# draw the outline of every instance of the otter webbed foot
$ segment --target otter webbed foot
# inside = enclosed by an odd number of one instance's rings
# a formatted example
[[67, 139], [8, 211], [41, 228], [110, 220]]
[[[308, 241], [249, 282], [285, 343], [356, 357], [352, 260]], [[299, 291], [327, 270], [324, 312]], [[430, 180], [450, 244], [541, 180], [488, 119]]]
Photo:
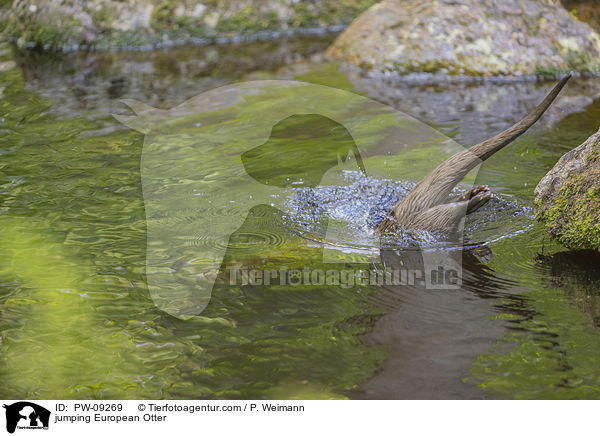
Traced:
[[469, 191], [459, 196], [454, 198], [449, 201], [451, 203], [459, 203], [463, 202], [468, 201], [466, 213], [467, 214], [474, 212], [487, 203], [493, 196], [493, 195], [488, 185], [482, 185], [473, 188]]
[[487, 185], [481, 185], [476, 187], [475, 187], [463, 194], [457, 197], [455, 197], [449, 200], [449, 202], [458, 202], [465, 201], [469, 200], [478, 194], [482, 192], [489, 191], [489, 186]]
[[[473, 213], [488, 202], [493, 196], [493, 195], [488, 186], [480, 186], [479, 188], [484, 188], [474, 193], [469, 199], [469, 202], [467, 208], [467, 214]], [[477, 188], [476, 188], [470, 192], [473, 193]]]
[[393, 211], [390, 211], [386, 217], [380, 222], [376, 228], [375, 232], [382, 234], [386, 234], [395, 233], [399, 229], [398, 223], [394, 216]]

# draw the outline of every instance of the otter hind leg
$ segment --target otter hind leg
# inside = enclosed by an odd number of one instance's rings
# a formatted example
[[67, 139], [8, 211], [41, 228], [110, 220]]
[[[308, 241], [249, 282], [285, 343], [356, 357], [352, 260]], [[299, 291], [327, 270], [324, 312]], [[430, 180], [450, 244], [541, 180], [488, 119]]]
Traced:
[[[415, 229], [440, 230], [446, 230], [450, 228], [454, 228], [465, 215], [475, 212], [489, 201], [493, 195], [488, 185], [481, 185], [474, 188], [458, 197], [452, 198], [446, 203], [431, 208], [414, 217], [413, 222], [407, 227], [414, 227]], [[392, 211], [384, 218], [376, 228], [376, 232], [383, 234], [397, 232], [400, 226]]]
[[460, 196], [447, 203], [436, 206], [422, 212], [414, 218], [411, 227], [438, 232], [444, 234], [450, 234], [458, 228], [461, 221], [465, 216], [476, 211], [487, 203], [491, 199], [493, 195], [488, 186], [479, 186]]

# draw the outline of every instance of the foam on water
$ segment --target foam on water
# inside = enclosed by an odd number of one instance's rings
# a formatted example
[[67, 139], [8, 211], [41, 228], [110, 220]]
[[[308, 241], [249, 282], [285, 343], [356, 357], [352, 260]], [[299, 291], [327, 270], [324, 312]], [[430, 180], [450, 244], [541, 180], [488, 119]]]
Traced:
[[[340, 240], [327, 242], [350, 249], [364, 247], [373, 244], [374, 228], [388, 213], [391, 207], [410, 192], [416, 184], [408, 181], [395, 181], [368, 177], [358, 171], [343, 171], [345, 185], [319, 186], [315, 188], [302, 187], [294, 190], [295, 194], [284, 203], [290, 228], [308, 239], [322, 242], [329, 222], [342, 227], [345, 231], [338, 235]], [[489, 203], [466, 219], [464, 236], [467, 246], [471, 248], [489, 243], [491, 241], [513, 236], [526, 230], [533, 224], [533, 211], [515, 197], [497, 192]], [[426, 231], [402, 232], [398, 234], [396, 243], [403, 245], [418, 242], [422, 247], [440, 244], [441, 235]], [[466, 191], [459, 186], [453, 191], [453, 195], [460, 195]]]

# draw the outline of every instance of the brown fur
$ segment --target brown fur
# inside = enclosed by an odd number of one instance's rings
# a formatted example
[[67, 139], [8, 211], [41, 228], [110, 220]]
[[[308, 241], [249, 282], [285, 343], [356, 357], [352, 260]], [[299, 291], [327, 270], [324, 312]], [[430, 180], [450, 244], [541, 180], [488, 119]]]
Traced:
[[405, 229], [426, 230], [447, 233], [456, 229], [466, 214], [474, 211], [487, 202], [493, 196], [487, 187], [477, 187], [461, 197], [453, 199], [449, 198], [450, 193], [466, 174], [482, 162], [513, 141], [535, 124], [550, 106], [570, 78], [570, 74], [561, 80], [538, 106], [520, 121], [501, 133], [452, 156], [428, 174], [409, 194], [396, 204], [385, 219], [380, 223], [376, 229], [379, 233], [388, 233], [396, 231], [400, 227]]

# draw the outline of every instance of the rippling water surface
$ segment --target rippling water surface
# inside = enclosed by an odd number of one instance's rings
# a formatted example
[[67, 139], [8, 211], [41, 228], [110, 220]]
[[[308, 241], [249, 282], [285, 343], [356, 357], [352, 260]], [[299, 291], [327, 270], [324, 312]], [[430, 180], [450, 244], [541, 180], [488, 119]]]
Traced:
[[[144, 136], [114, 120], [111, 113], [131, 114], [119, 99], [134, 98], [165, 110], [216, 86], [252, 79], [297, 79], [356, 92], [396, 108], [432, 126], [462, 144], [471, 144], [497, 133], [519, 119], [544, 96], [551, 82], [457, 84], [389, 83], [363, 78], [323, 61], [321, 53], [330, 41], [324, 37], [246, 45], [183, 48], [149, 53], [40, 54], [15, 52], [11, 46], [0, 45], [0, 396], [18, 398], [600, 398], [598, 293], [600, 288], [600, 256], [587, 252], [568, 252], [552, 241], [533, 217], [534, 186], [563, 153], [582, 142], [598, 129], [600, 80], [574, 79], [558, 103], [533, 130], [486, 162], [469, 182], [491, 185], [496, 197], [466, 220], [463, 256], [463, 284], [460, 290], [442, 291], [390, 285], [335, 286], [329, 285], [230, 284], [229, 268], [370, 270], [383, 267], [372, 262], [373, 228], [399, 198], [403, 197], [427, 171], [455, 151], [433, 144], [416, 145], [394, 162], [404, 175], [395, 181], [363, 174], [356, 168], [345, 169], [339, 183], [314, 186], [290, 175], [289, 192], [278, 207], [241, 202], [249, 211], [242, 225], [231, 236], [209, 306], [200, 315], [179, 319], [159, 310], [150, 297], [145, 268], [150, 218], [144, 206], [140, 168]], [[200, 258], [209, 238], [198, 220], [199, 215], [222, 219], [221, 211], [207, 204], [205, 211], [190, 208], [171, 211], [168, 219], [194, 230], [185, 242], [191, 258]], [[388, 247], [382, 252], [387, 266], [407, 262], [405, 248], [414, 243], [436, 245], [436, 234], [404, 235], [399, 248]], [[291, 169], [310, 167], [322, 157], [323, 138], [303, 139], [302, 147], [311, 152], [290, 157]], [[229, 156], [230, 148], [207, 146], [205, 161], [198, 161], [198, 174], [207, 183], [226, 180], [224, 175], [208, 169], [208, 162]], [[268, 164], [257, 169], [265, 181], [282, 175]], [[219, 205], [227, 203], [244, 188], [220, 191]], [[392, 155], [398, 145], [388, 139], [379, 149]], [[189, 264], [175, 261], [173, 271], [185, 271]], [[326, 232], [333, 223], [339, 231], [332, 240]], [[186, 184], [194, 181], [169, 179], [164, 184]]]

